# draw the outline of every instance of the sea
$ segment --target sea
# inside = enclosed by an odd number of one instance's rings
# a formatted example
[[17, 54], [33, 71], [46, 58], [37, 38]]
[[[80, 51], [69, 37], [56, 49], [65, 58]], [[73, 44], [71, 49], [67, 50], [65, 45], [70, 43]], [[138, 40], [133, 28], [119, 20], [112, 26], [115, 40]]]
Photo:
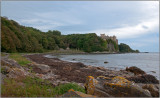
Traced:
[[[159, 71], [160, 67], [159, 62], [159, 53], [126, 53], [122, 54], [79, 54], [61, 55], [55, 55], [49, 54], [51, 55], [46, 55], [46, 57], [51, 58], [58, 58], [65, 61], [74, 62], [80, 62], [86, 65], [99, 66], [100, 66], [113, 70], [123, 70], [127, 67], [135, 66], [143, 70], [147, 73], [153, 75], [159, 80]], [[104, 62], [108, 62], [109, 63], [104, 63]]]

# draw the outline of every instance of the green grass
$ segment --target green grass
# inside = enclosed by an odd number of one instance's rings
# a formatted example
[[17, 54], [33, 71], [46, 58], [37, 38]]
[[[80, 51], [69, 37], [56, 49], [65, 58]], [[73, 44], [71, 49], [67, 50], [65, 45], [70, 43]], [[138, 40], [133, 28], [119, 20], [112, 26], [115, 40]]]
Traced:
[[13, 59], [18, 62], [18, 64], [22, 65], [20, 66], [25, 66], [30, 63], [32, 63], [20, 54], [18, 53], [11, 53], [9, 57], [9, 58]]
[[25, 77], [27, 78], [20, 78], [15, 80], [13, 79], [6, 79], [4, 80], [4, 84], [2, 84], [1, 93], [2, 97], [55, 97], [61, 95], [65, 93], [70, 89], [74, 89], [75, 91], [79, 91], [85, 93], [85, 92], [84, 88], [81, 87], [76, 84], [72, 83], [71, 83], [60, 85], [54, 88], [55, 87], [52, 87], [50, 83], [48, 82], [50, 81], [45, 81], [41, 79], [37, 78]]
[[76, 91], [79, 91], [85, 93], [85, 89], [74, 83], [67, 83], [69, 84], [60, 85], [54, 88], [54, 90], [55, 94], [60, 95], [64, 94], [65, 93], [70, 89], [72, 89]]
[[3, 53], [1, 53], [1, 56], [7, 56]]

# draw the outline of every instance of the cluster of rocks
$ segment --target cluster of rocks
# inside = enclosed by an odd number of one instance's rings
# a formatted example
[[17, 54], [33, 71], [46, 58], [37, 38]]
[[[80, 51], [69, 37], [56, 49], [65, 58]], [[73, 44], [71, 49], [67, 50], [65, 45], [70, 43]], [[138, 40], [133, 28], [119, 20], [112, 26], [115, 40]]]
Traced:
[[73, 98], [73, 95], [81, 97], [93, 96], [104, 97], [158, 97], [159, 95], [159, 80], [157, 80], [154, 76], [147, 74], [142, 70], [138, 68], [133, 66], [134, 67], [127, 68], [124, 70], [117, 71], [113, 70], [105, 69], [107, 68], [101, 67], [87, 66], [81, 63], [74, 63], [70, 62], [62, 61], [56, 58], [52, 59], [53, 58], [46, 58], [42, 55], [31, 55], [29, 56], [25, 56], [33, 62], [29, 64], [28, 63], [27, 67], [23, 67], [19, 65], [16, 61], [7, 58], [1, 59], [1, 68], [4, 70], [1, 72], [2, 80], [2, 84], [4, 78], [14, 78], [16, 79], [20, 77], [24, 77], [28, 76], [33, 77], [38, 77], [45, 80], [49, 80], [53, 86], [53, 87], [58, 85], [60, 84], [64, 84], [72, 82], [74, 82], [81, 86], [83, 86], [86, 90], [87, 95], [80, 92], [71, 90], [65, 94], [64, 93], [64, 97], [68, 97], [72, 96]]
[[135, 83], [136, 82], [130, 81], [128, 80], [123, 77], [117, 76], [113, 78], [106, 77], [102, 76], [98, 77], [95, 79], [94, 77], [90, 76], [89, 75], [86, 81], [85, 86], [87, 94], [88, 94], [100, 97], [158, 97], [159, 95], [159, 88], [157, 88], [152, 84], [147, 84], [143, 86], [142, 87]]

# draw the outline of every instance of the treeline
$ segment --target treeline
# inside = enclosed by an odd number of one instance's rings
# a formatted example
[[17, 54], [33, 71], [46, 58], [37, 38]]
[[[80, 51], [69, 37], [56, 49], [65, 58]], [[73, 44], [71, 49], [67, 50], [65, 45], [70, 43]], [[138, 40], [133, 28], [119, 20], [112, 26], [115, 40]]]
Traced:
[[[118, 51], [122, 52], [126, 51], [125, 47], [120, 44], [119, 47], [116, 43], [116, 42], [110, 39], [106, 40], [104, 40], [98, 36], [94, 33], [82, 34], [75, 34], [65, 35], [61, 35], [61, 32], [56, 30], [50, 30], [47, 32], [43, 32], [37, 29], [31, 27], [27, 27], [20, 25], [16, 22], [13, 20], [8, 20], [7, 18], [1, 17], [1, 51], [4, 52], [43, 52], [47, 50], [54, 50], [65, 49], [69, 48], [70, 49], [74, 49], [81, 50], [85, 52], [94, 52], [98, 51], [103, 52], [101, 51], [118, 52]], [[129, 51], [132, 50], [131, 48]]]
[[[77, 34], [63, 35], [62, 36], [60, 31], [54, 30], [53, 31], [49, 30], [48, 32], [43, 32], [37, 29], [31, 27], [27, 27], [19, 25], [18, 23], [13, 20], [8, 20], [7, 18], [1, 17], [1, 51], [4, 52], [42, 52], [45, 50], [59, 50], [60, 48], [67, 49], [65, 48], [76, 49], [81, 50], [86, 52], [105, 51], [118, 51], [118, 46], [115, 42], [111, 40], [105, 41], [98, 36], [94, 33], [84, 34]], [[111, 44], [113, 44], [113, 49], [110, 49], [110, 47], [107, 47]]]

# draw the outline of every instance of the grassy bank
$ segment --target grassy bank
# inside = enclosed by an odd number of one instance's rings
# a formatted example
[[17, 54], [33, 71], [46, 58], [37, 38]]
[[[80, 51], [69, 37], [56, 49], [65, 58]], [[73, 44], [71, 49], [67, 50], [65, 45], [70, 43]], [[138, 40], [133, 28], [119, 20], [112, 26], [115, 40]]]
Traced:
[[32, 62], [28, 60], [20, 54], [18, 53], [11, 53], [9, 56], [9, 58], [14, 59], [16, 61], [17, 61], [18, 64], [22, 66], [26, 66], [28, 64]]
[[60, 85], [56, 87], [52, 87], [51, 83], [49, 81], [45, 81], [41, 79], [37, 78], [25, 77], [27, 78], [21, 78], [14, 80], [16, 79], [5, 79], [4, 84], [2, 84], [1, 95], [4, 97], [54, 97], [59, 96], [65, 93], [70, 89], [75, 89], [73, 90], [79, 91], [85, 93], [85, 92], [84, 88], [81, 87], [76, 84], [72, 83], [71, 83]]
[[[85, 89], [82, 87], [81, 87], [74, 83], [70, 83], [61, 85], [54, 87], [51, 83], [50, 81], [41, 79], [36, 77], [32, 78], [31, 76], [26, 76], [28, 77], [19, 77], [15, 79], [7, 78], [5, 78], [2, 85], [1, 86], [1, 96], [4, 97], [56, 97], [62, 95], [68, 91], [69, 89], [73, 89], [77, 91], [79, 91], [85, 93]], [[26, 65], [32, 62], [28, 60], [24, 57], [22, 56], [25, 54], [15, 53], [10, 53], [9, 56], [10, 59], [13, 59], [18, 62], [17, 63], [23, 67], [30, 67]], [[3, 67], [1, 70], [1, 73], [5, 75], [9, 73], [7, 72], [6, 74], [6, 71]]]

